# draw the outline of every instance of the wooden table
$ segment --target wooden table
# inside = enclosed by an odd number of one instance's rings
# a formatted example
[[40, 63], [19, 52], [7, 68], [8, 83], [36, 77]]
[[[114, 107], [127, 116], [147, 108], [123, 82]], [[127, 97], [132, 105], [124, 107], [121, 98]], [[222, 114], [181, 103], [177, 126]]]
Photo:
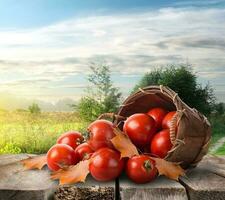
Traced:
[[47, 168], [43, 170], [36, 170], [24, 171], [22, 165], [18, 161], [28, 157], [24, 154], [17, 155], [0, 155], [0, 200], [45, 200], [49, 199], [62, 200], [84, 200], [88, 199], [95, 200], [113, 200], [111, 199], [132, 200], [178, 200], [225, 200], [225, 156], [223, 157], [206, 156], [197, 168], [188, 170], [185, 177], [180, 178], [179, 182], [170, 180], [162, 176], [157, 178], [156, 180], [148, 184], [138, 185], [131, 182], [123, 175], [116, 181], [104, 183], [97, 182], [90, 177], [89, 176], [85, 184], [82, 183], [74, 185], [58, 186], [58, 183], [49, 179], [49, 172]]

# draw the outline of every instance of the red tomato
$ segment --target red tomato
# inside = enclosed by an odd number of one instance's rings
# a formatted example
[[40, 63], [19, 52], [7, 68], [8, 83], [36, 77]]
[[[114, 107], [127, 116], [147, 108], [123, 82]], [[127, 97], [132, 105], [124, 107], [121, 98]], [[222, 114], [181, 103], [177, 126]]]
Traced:
[[89, 139], [89, 143], [94, 150], [97, 150], [101, 148], [106, 147], [113, 148], [113, 143], [112, 145], [111, 140], [115, 135], [115, 134], [113, 130], [113, 123], [109, 121], [105, 120], [97, 120], [95, 121], [89, 125], [88, 129], [90, 138]]
[[76, 148], [83, 140], [84, 139], [82, 135], [80, 135], [82, 134], [76, 131], [70, 131], [68, 132], [67, 132], [61, 135], [57, 140], [57, 144], [66, 144], [70, 146], [74, 149], [76, 149]]
[[143, 147], [149, 144], [150, 141], [152, 137], [155, 133], [156, 132], [155, 123], [153, 118], [146, 114], [140, 113], [136, 113], [138, 114], [134, 114], [127, 118], [127, 119], [124, 124], [123, 128], [124, 132], [126, 132], [129, 137], [134, 144], [139, 147]]
[[47, 153], [47, 164], [49, 169], [55, 171], [59, 170], [61, 167], [59, 166], [64, 166], [73, 165], [77, 163], [78, 161], [76, 157], [75, 158], [75, 153], [72, 147], [69, 146], [65, 144], [57, 144], [53, 146], [52, 146]]
[[170, 127], [171, 120], [176, 113], [176, 111], [172, 111], [168, 113], [167, 113], [165, 117], [163, 119], [162, 124], [162, 128], [165, 129], [169, 129]]
[[150, 149], [151, 153], [161, 158], [163, 158], [167, 155], [168, 151], [172, 148], [172, 144], [170, 140], [170, 136], [169, 129], [164, 129], [156, 134], [153, 138], [151, 142]]
[[162, 108], [154, 108], [150, 110], [149, 110], [147, 114], [151, 116], [155, 121], [156, 127], [158, 129], [160, 129], [162, 125], [162, 121], [165, 116], [167, 113], [168, 112], [164, 109]]
[[113, 180], [119, 176], [123, 169], [124, 165], [124, 160], [122, 159], [120, 159], [120, 154], [116, 151], [109, 148], [101, 148], [92, 155], [92, 160], [89, 166], [89, 168], [90, 172], [93, 177], [94, 178], [99, 181], [108, 181]]
[[155, 166], [155, 161], [150, 158], [149, 156], [145, 155], [137, 155], [139, 156], [135, 156], [129, 159], [126, 166], [126, 173], [129, 178], [136, 183], [146, 183], [152, 181], [157, 175], [157, 170]]
[[79, 161], [86, 159], [89, 159], [90, 155], [95, 151], [91, 148], [90, 144], [89, 144], [86, 142], [81, 144], [75, 149], [75, 154]]

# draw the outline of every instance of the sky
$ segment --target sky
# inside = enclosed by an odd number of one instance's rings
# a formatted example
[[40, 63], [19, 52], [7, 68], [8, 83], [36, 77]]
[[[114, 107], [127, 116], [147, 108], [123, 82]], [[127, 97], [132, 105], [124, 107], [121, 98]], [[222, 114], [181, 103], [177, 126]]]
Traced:
[[54, 102], [66, 98], [77, 100], [82, 96], [88, 83], [86, 77], [90, 72], [89, 67], [91, 62], [103, 62], [109, 65], [112, 73], [112, 79], [115, 85], [127, 96], [134, 85], [140, 80], [144, 73], [169, 64], [188, 63], [192, 64], [193, 70], [198, 77], [198, 81], [203, 85], [210, 83], [214, 89], [218, 101], [225, 102], [225, 0], [185, 1], [170, 0], [166, 1], [132, 0], [84, 0], [80, 1], [76, 0], [0, 0], [0, 94], [8, 94], [18, 97], [29, 99], [37, 99], [49, 102]]

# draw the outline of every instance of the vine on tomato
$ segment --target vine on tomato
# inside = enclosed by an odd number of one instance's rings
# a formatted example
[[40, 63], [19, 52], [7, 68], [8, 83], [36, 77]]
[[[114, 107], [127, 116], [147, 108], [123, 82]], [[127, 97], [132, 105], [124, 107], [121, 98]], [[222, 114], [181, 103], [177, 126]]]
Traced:
[[165, 117], [163, 119], [162, 124], [162, 128], [165, 129], [170, 129], [171, 123], [171, 121], [173, 117], [176, 113], [176, 111], [172, 111], [168, 113], [167, 113]]
[[77, 157], [79, 161], [87, 159], [89, 159], [90, 155], [95, 151], [91, 148], [90, 144], [89, 144], [87, 142], [80, 144], [75, 150], [75, 156]]
[[165, 109], [158, 107], [154, 108], [151, 108], [153, 109], [149, 110], [147, 114], [152, 117], [155, 121], [156, 127], [157, 129], [161, 129], [162, 125], [162, 121], [165, 116], [167, 113], [167, 111]]
[[113, 123], [109, 121], [105, 120], [97, 120], [95, 121], [89, 125], [88, 129], [89, 133], [89, 143], [94, 150], [97, 150], [101, 148], [106, 147], [113, 148], [113, 143], [112, 145], [111, 140], [115, 135], [115, 134], [113, 130]]
[[59, 170], [60, 168], [64, 166], [73, 165], [77, 163], [78, 161], [78, 160], [75, 155], [73, 148], [65, 144], [57, 144], [53, 146], [52, 146], [47, 153], [47, 164], [49, 169], [55, 171]]
[[156, 134], [153, 138], [150, 145], [150, 149], [151, 153], [161, 158], [163, 158], [167, 155], [168, 151], [172, 148], [172, 144], [170, 140], [170, 134], [169, 129], [164, 129]]
[[99, 181], [108, 181], [113, 180], [119, 176], [123, 169], [124, 165], [124, 160], [122, 159], [120, 159], [120, 154], [116, 151], [109, 148], [101, 148], [92, 155], [91, 159], [92, 159], [90, 164], [89, 167], [90, 172], [93, 178]]
[[157, 170], [155, 166], [155, 161], [150, 158], [149, 156], [145, 155], [137, 155], [139, 156], [135, 156], [129, 159], [126, 166], [126, 173], [129, 178], [136, 183], [146, 183], [152, 181], [157, 175]]
[[155, 123], [154, 119], [150, 116], [146, 114], [142, 113], [136, 113], [138, 114], [134, 114], [127, 118], [127, 119], [124, 124], [123, 129], [124, 131], [129, 137], [134, 144], [139, 147], [143, 147], [147, 145], [148, 145], [156, 131]]
[[76, 131], [70, 131], [68, 132], [67, 132], [61, 135], [57, 140], [57, 144], [66, 144], [70, 146], [74, 149], [76, 149], [76, 148], [83, 140], [84, 139], [82, 135], [80, 135], [82, 134]]

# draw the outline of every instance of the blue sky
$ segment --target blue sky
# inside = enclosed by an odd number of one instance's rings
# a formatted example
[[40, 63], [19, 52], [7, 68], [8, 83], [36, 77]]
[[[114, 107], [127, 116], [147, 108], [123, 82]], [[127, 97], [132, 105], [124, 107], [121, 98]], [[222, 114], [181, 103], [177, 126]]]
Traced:
[[0, 0], [0, 92], [30, 99], [39, 99], [53, 102], [63, 98], [71, 98], [77, 100], [82, 96], [87, 83], [85, 78], [89, 71], [88, 66], [91, 61], [101, 61], [110, 65], [114, 82], [126, 96], [134, 85], [144, 73], [167, 64], [181, 63], [188, 62], [192, 64], [194, 72], [198, 75], [200, 83], [205, 84], [209, 82], [215, 89], [216, 95], [219, 101], [225, 101], [225, 0], [184, 1], [114, 0], [86, 0], [80, 1], [76, 0], [19, 0]]
[[215, 7], [213, 8], [224, 6], [225, 2], [222, 0], [208, 0], [204, 1], [198, 0], [192, 1], [160, 0], [155, 1], [143, 0], [112, 0], [83, 0], [85, 1], [77, 0], [32, 0], [34, 1], [26, 0], [22, 0], [18, 1], [14, 0], [0, 0], [0, 19], [1, 17], [0, 26], [3, 28], [22, 28], [39, 27], [47, 25], [68, 19], [76, 17], [82, 17], [89, 16], [113, 14], [118, 13], [130, 12], [147, 10], [152, 9], [157, 9], [171, 7], [192, 7], [190, 6], [199, 7]]

